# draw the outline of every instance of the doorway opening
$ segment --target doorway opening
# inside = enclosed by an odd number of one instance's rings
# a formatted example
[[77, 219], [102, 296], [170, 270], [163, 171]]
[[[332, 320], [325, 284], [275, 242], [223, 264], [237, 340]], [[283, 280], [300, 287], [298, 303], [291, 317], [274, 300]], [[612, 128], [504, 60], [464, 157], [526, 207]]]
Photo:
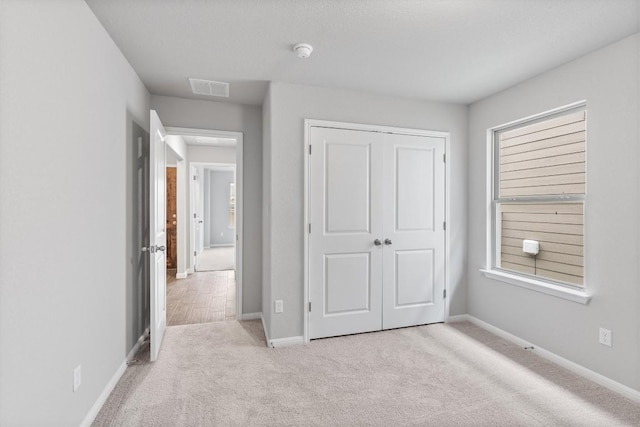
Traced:
[[[182, 216], [178, 206], [178, 270], [168, 270], [167, 281], [167, 326], [241, 319], [242, 312], [242, 133], [167, 127], [168, 136], [178, 139], [185, 155], [183, 172], [177, 171], [178, 201], [182, 190], [184, 203]], [[171, 244], [171, 207], [167, 205], [167, 245]], [[185, 258], [181, 266], [180, 259], [181, 254]], [[172, 186], [168, 180], [167, 191]], [[167, 199], [172, 197], [168, 192]]]

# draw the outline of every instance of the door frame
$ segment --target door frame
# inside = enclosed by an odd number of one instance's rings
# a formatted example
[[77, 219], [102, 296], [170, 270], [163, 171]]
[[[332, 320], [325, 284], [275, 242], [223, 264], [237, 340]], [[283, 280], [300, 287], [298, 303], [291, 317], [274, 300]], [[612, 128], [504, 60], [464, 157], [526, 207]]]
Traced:
[[[362, 131], [445, 138], [445, 218], [446, 224], [450, 224], [450, 168], [450, 133], [447, 132], [364, 124], [313, 119], [304, 119], [304, 126], [304, 215], [303, 230], [304, 242], [303, 247], [304, 251], [303, 258], [304, 262], [303, 269], [303, 337], [305, 343], [309, 343], [309, 326], [310, 318], [309, 306], [310, 288], [309, 265], [310, 242], [308, 229], [309, 225], [310, 184], [310, 136], [312, 127], [322, 127], [358, 131]], [[445, 277], [444, 288], [447, 296], [444, 300], [444, 321], [448, 323], [450, 315], [450, 300], [451, 294], [449, 290], [450, 266], [450, 225], [445, 230]]]
[[[190, 168], [209, 167], [220, 170], [233, 171], [234, 175], [234, 181], [236, 184], [236, 235], [238, 234], [237, 213], [238, 209], [237, 204], [238, 201], [237, 168], [235, 163], [209, 162], [190, 162]], [[194, 252], [196, 251], [195, 245], [195, 227], [191, 224], [190, 232], [194, 239], [191, 240], [190, 256], [192, 267], [196, 273], [197, 272]], [[195, 191], [193, 178], [190, 182], [190, 219], [193, 219], [196, 209], [194, 195]], [[237, 239], [234, 243], [234, 247], [237, 249]]]
[[[194, 136], [220, 138], [230, 138], [236, 140], [235, 172], [236, 194], [236, 241], [235, 248], [236, 252], [235, 256], [237, 319], [241, 320], [243, 315], [242, 306], [243, 295], [242, 291], [243, 287], [243, 207], [243, 197], [244, 193], [243, 184], [243, 132], [237, 132], [194, 128], [172, 127], [166, 127], [165, 129], [168, 135], [185, 136]], [[193, 189], [193, 181], [191, 177], [191, 166], [201, 164], [215, 164], [204, 162], [191, 162], [186, 158], [187, 164], [185, 168], [189, 176], [189, 189], [190, 193], [189, 210], [189, 221], [193, 220], [193, 197], [191, 193]], [[189, 272], [192, 273], [194, 259], [193, 252], [195, 243], [193, 233], [193, 228], [191, 225], [189, 229], [190, 236], [189, 253], [187, 258], [190, 262]], [[219, 165], [229, 165], [230, 163], [219, 163]], [[216, 145], [202, 144], [206, 146], [212, 147]]]

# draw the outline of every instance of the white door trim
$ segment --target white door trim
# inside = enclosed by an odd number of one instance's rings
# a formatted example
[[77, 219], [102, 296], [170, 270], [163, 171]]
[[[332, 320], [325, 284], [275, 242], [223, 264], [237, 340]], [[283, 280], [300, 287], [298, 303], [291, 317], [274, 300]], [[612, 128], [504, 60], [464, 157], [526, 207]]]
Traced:
[[[236, 140], [236, 155], [235, 162], [236, 184], [236, 294], [237, 306], [236, 311], [238, 320], [242, 318], [243, 260], [243, 178], [243, 133], [226, 131], [193, 128], [173, 127], [165, 127], [166, 131], [168, 135], [213, 137], [222, 138], [231, 138]], [[193, 268], [194, 236], [191, 234], [189, 251], [190, 267]], [[191, 175], [191, 165], [208, 164], [212, 163], [189, 162], [186, 168]], [[193, 204], [190, 203], [189, 210], [189, 220], [191, 221], [193, 217]], [[192, 192], [192, 179], [189, 177], [189, 191]], [[217, 163], [213, 165], [230, 165], [227, 163]], [[193, 201], [192, 195], [190, 195], [190, 202]], [[190, 226], [190, 231], [194, 228]]]
[[303, 271], [303, 326], [304, 342], [309, 343], [309, 303], [310, 299], [309, 256], [309, 209], [310, 197], [309, 180], [310, 167], [309, 162], [310, 132], [312, 126], [350, 130], [354, 130], [422, 136], [439, 137], [444, 138], [446, 159], [445, 166], [445, 220], [447, 225], [445, 231], [445, 281], [444, 286], [447, 296], [444, 302], [445, 306], [444, 321], [448, 323], [450, 310], [450, 300], [451, 294], [449, 290], [450, 266], [450, 229], [450, 185], [451, 181], [450, 162], [450, 133], [446, 132], [363, 124], [312, 119], [305, 119], [304, 124], [304, 211], [303, 234], [304, 238]]

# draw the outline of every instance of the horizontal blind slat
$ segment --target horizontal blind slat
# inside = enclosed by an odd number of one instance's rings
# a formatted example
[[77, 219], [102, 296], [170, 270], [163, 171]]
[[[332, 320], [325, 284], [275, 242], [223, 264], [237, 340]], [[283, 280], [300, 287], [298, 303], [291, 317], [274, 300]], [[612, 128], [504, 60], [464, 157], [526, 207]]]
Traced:
[[[540, 243], [540, 253], [534, 257], [537, 260], [544, 260], [581, 267], [584, 265], [583, 256], [571, 255], [560, 253], [552, 252], [544, 249], [545, 247], [544, 243]], [[521, 245], [520, 247], [508, 246], [503, 245], [500, 253], [517, 256], [528, 256], [523, 251]]]
[[565, 185], [555, 185], [531, 187], [515, 188], [509, 188], [501, 190], [500, 193], [501, 197], [534, 196], [552, 195], [575, 194], [573, 195], [585, 194], [586, 190], [585, 184], [567, 184]]
[[505, 237], [520, 239], [525, 239], [564, 244], [583, 246], [583, 235], [551, 233], [536, 231], [515, 230], [503, 229], [502, 232], [502, 236]]
[[539, 223], [529, 222], [503, 221], [502, 226], [503, 230], [514, 230], [537, 231], [541, 232], [565, 234], [576, 235], [583, 235], [583, 225], [565, 224]]
[[583, 110], [570, 114], [568, 114], [555, 118], [542, 121], [529, 125], [519, 127], [515, 129], [502, 132], [504, 139], [508, 139], [525, 134], [537, 132], [546, 129], [561, 126], [566, 124], [585, 120], [586, 116], [586, 112]]
[[516, 145], [505, 146], [501, 146], [501, 152], [503, 155], [507, 155], [537, 150], [574, 143], [584, 142], [586, 139], [586, 132], [584, 131], [577, 132], [553, 137]]
[[518, 162], [503, 164], [499, 166], [501, 174], [503, 172], [515, 171], [553, 166], [578, 163], [584, 162], [586, 158], [585, 152], [573, 153], [549, 157]]
[[504, 221], [530, 222], [539, 223], [569, 224], [578, 224], [582, 225], [584, 221], [584, 215], [568, 214], [556, 214], [528, 213], [512, 213], [506, 212], [501, 215]]
[[583, 214], [583, 204], [573, 202], [571, 203], [538, 203], [534, 204], [526, 203], [528, 204], [516, 203], [503, 203], [499, 206], [502, 213], [537, 213], [560, 214]]
[[[579, 256], [584, 256], [583, 246], [579, 245], [574, 245], [550, 242], [546, 241], [539, 241], [540, 245], [545, 250], [551, 252]], [[503, 236], [501, 241], [502, 247], [512, 247], [521, 250], [523, 243], [522, 243], [524, 239], [512, 238]]]
[[505, 181], [501, 181], [501, 189], [541, 186], [554, 185], [579, 184], [583, 184], [586, 183], [586, 173], [575, 173], [573, 174], [567, 174], [552, 176], [524, 178]]
[[501, 173], [501, 182], [517, 179], [537, 177], [562, 175], [574, 173], [585, 173], [585, 166], [584, 162], [578, 162], [569, 164], [553, 166], [546, 166], [534, 168], [510, 171], [505, 171]]
[[527, 134], [508, 139], [504, 138], [502, 134], [500, 134], [500, 147], [512, 146], [515, 145], [528, 143], [545, 139], [553, 138], [558, 136], [570, 134], [584, 131], [585, 125], [583, 120], [578, 122], [572, 123]]
[[507, 262], [503, 262], [500, 267], [504, 269], [506, 269], [533, 275], [534, 273], [534, 269], [533, 267], [525, 266], [517, 264]]
[[549, 157], [554, 157], [562, 155], [583, 152], [585, 151], [585, 142], [578, 142], [576, 143], [568, 144], [539, 150], [515, 154], [501, 156], [500, 162], [502, 165], [512, 163], [536, 160]]
[[553, 271], [543, 270], [545, 269], [537, 268], [537, 275], [544, 278], [561, 281], [573, 284], [582, 286], [584, 285], [584, 281], [583, 277], [565, 274]]

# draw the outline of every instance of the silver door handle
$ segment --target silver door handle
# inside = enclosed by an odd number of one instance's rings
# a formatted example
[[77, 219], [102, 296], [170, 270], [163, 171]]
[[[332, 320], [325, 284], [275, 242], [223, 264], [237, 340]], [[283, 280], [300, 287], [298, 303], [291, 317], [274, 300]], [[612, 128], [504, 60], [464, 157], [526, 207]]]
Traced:
[[375, 239], [374, 241], [374, 245], [376, 246], [380, 246], [382, 244], [380, 240], [381, 239]]
[[165, 246], [156, 246], [155, 248], [156, 252], [159, 251], [160, 251], [164, 252], [165, 250]]
[[391, 240], [387, 238], [387, 240], [386, 238], [384, 242], [385, 244], [386, 245], [391, 245], [392, 243], [392, 241]]
[[150, 250], [150, 248], [145, 246], [146, 247], [142, 247], [141, 250], [142, 252], [146, 252]]

